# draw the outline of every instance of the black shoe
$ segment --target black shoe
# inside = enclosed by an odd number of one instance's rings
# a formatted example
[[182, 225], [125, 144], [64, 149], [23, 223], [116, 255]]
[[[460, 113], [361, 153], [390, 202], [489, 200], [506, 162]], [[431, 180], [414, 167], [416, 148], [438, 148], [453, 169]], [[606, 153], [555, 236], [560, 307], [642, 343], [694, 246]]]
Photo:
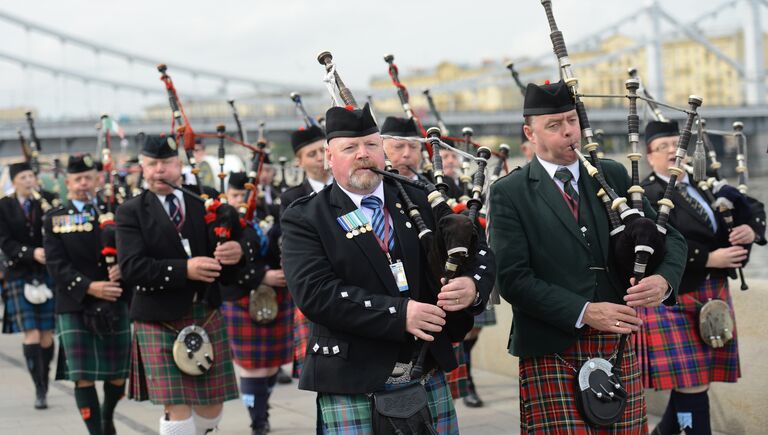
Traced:
[[267, 424], [261, 427], [253, 428], [251, 434], [254, 435], [266, 435], [269, 431], [269, 425]]
[[281, 368], [280, 368], [277, 374], [277, 382], [280, 384], [291, 384], [293, 380], [290, 375], [289, 375]]
[[48, 408], [47, 401], [45, 395], [37, 395], [37, 396], [34, 403], [34, 408], [39, 410], [46, 409]]
[[484, 405], [483, 401], [480, 398], [475, 391], [471, 391], [468, 395], [463, 398], [463, 401], [466, 406], [472, 408], [478, 408]]
[[103, 435], [116, 435], [116, 429], [113, 421], [111, 420], [103, 420], [102, 423], [102, 431]]

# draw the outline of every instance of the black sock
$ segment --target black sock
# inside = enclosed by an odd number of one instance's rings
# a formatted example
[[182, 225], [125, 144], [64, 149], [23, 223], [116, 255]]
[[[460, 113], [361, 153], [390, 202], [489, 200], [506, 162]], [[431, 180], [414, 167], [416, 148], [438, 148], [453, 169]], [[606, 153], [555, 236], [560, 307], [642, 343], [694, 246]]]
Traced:
[[262, 428], [267, 422], [267, 404], [270, 393], [270, 388], [269, 383], [271, 378], [276, 378], [276, 376], [268, 378], [250, 378], [242, 377], [240, 382], [242, 399], [250, 415], [252, 423], [251, 428]]
[[656, 427], [657, 431], [662, 435], [678, 434], [680, 432], [679, 428], [677, 424], [677, 417], [675, 409], [673, 397], [674, 391], [672, 391], [665, 411], [660, 422]]
[[35, 386], [37, 395], [44, 395], [44, 387], [41, 375], [40, 364], [41, 366], [41, 348], [39, 344], [35, 343], [36, 344], [23, 344], [23, 352], [28, 370]]
[[95, 386], [90, 386], [86, 387], [75, 387], [75, 395], [76, 403], [82, 418], [88, 430], [90, 435], [102, 435], [102, 427], [100, 407], [97, 392]]
[[114, 410], [119, 400], [123, 399], [125, 392], [125, 383], [121, 385], [115, 385], [108, 381], [105, 381], [103, 386], [104, 396], [103, 403], [101, 409], [101, 419], [104, 421], [113, 421]]
[[41, 364], [40, 368], [41, 372], [41, 379], [43, 384], [43, 388], [46, 394], [48, 390], [50, 371], [50, 365], [54, 355], [54, 345], [53, 343], [48, 347], [41, 347]]
[[704, 391], [699, 393], [689, 394], [673, 391], [672, 396], [676, 412], [677, 422], [680, 429], [685, 431], [686, 435], [711, 434], [711, 429], [709, 405], [708, 391]]

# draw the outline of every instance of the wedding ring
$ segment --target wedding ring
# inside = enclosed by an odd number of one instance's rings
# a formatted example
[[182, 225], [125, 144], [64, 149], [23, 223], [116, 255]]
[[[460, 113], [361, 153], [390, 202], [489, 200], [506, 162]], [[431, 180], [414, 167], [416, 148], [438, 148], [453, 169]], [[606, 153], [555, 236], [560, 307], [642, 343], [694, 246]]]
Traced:
[[460, 299], [458, 298], [457, 297], [455, 301], [456, 305], [460, 304]]
[[620, 325], [620, 321], [617, 320], [617, 322], [615, 324], [616, 327], [619, 327]]

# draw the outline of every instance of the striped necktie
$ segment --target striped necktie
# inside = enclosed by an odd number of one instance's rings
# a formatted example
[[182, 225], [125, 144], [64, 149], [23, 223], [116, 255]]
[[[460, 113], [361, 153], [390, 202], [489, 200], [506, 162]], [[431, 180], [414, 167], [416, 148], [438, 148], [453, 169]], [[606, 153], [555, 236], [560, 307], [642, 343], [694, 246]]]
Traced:
[[714, 227], [707, 213], [701, 203], [691, 196], [687, 191], [688, 183], [678, 181], [675, 186], [680, 194], [685, 200], [704, 221], [709, 229], [714, 233]]
[[[571, 181], [573, 178], [571, 171], [567, 168], [563, 167], [559, 167], [555, 172], [554, 176], [563, 183], [563, 191], [567, 197], [566, 199], [570, 201], [569, 207], [572, 210], [578, 210], [579, 196], [572, 184]], [[578, 214], [574, 213], [578, 220]]]
[[[382, 209], [382, 202], [377, 196], [369, 196], [362, 199], [361, 204], [365, 208], [372, 210], [373, 213], [372, 218], [372, 225], [374, 232], [379, 239], [383, 242], [385, 237], [384, 232], [385, 227], [384, 216]], [[389, 251], [392, 251], [394, 247], [394, 236], [392, 228], [388, 221], [385, 223], [389, 228], [389, 240], [388, 247]]]
[[165, 201], [168, 206], [168, 213], [171, 220], [174, 224], [178, 232], [180, 232], [183, 225], [184, 219], [183, 213], [179, 203], [178, 198], [174, 194], [170, 194], [165, 197]]

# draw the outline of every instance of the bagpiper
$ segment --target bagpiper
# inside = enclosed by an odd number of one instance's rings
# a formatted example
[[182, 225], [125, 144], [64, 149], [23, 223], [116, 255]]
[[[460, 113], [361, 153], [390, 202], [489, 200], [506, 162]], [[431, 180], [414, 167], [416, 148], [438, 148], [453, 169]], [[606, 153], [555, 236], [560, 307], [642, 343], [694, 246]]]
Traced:
[[38, 179], [29, 162], [21, 162], [8, 165], [14, 192], [0, 200], [0, 248], [5, 255], [5, 283], [2, 297], [6, 307], [3, 316], [3, 334], [24, 333], [23, 352], [26, 365], [35, 386], [35, 409], [47, 409], [46, 397], [49, 383], [49, 367], [54, 354], [53, 332], [54, 328], [54, 313], [53, 282], [45, 267], [46, 258], [43, 246], [42, 227], [43, 215], [51, 206], [52, 196], [40, 191]]
[[181, 179], [181, 164], [174, 136], [147, 136], [141, 151], [141, 166], [148, 189], [123, 204], [117, 212], [117, 248], [119, 262], [126, 288], [134, 293], [130, 311], [134, 326], [130, 375], [129, 397], [136, 400], [149, 400], [164, 407], [164, 413], [159, 422], [160, 434], [201, 434], [214, 429], [220, 420], [224, 401], [237, 398], [238, 392], [224, 323], [220, 312], [221, 294], [217, 283], [231, 283], [241, 265], [243, 251], [238, 241], [231, 240], [215, 246], [209, 237], [205, 218], [206, 210], [201, 200], [168, 185], [178, 186]]
[[[94, 163], [89, 153], [78, 156], [69, 156], [65, 181], [67, 189], [68, 202], [47, 214], [44, 223], [45, 234], [44, 244], [48, 270], [56, 283], [56, 330], [60, 345], [56, 379], [73, 380], [76, 405], [91, 435], [108, 435], [116, 433], [113, 418], [115, 406], [124, 395], [130, 360], [130, 325], [128, 311], [131, 293], [122, 287], [120, 269], [116, 262], [114, 243], [106, 233], [114, 230], [114, 216], [106, 210], [105, 204], [96, 200], [96, 195], [99, 177]], [[99, 402], [95, 381], [103, 381], [103, 402]]]

